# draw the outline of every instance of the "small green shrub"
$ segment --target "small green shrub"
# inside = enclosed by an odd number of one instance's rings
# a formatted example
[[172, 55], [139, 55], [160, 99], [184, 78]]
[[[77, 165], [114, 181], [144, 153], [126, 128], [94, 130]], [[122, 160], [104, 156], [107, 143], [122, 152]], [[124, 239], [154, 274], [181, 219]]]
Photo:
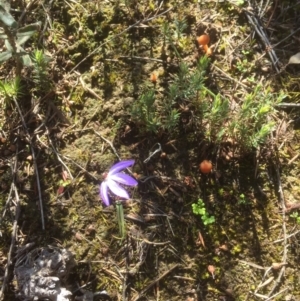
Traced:
[[22, 93], [23, 95], [21, 82], [19, 77], [14, 78], [14, 79], [6, 81], [1, 81], [0, 79], [0, 95], [3, 96], [4, 101], [6, 106], [8, 106], [12, 104], [14, 98], [16, 99], [22, 95]]
[[187, 44], [187, 38], [185, 34], [184, 33], [188, 26], [186, 19], [185, 20], [184, 18], [180, 20], [176, 19], [173, 24], [169, 24], [168, 22], [164, 22], [162, 28], [164, 43], [165, 46], [170, 46], [173, 50], [177, 58], [181, 58], [180, 52], [184, 50], [184, 49]]
[[260, 145], [266, 142], [267, 138], [274, 128], [275, 124], [273, 117], [276, 111], [274, 106], [283, 100], [284, 94], [277, 96], [271, 93], [270, 89], [263, 90], [262, 86], [258, 85], [252, 93], [247, 94], [236, 112], [232, 114], [234, 116], [228, 124], [228, 130], [230, 137], [234, 139], [242, 148], [247, 149], [256, 148]]
[[51, 85], [51, 83], [49, 79], [48, 68], [50, 58], [45, 55], [42, 50], [35, 50], [31, 58], [32, 62], [32, 68], [33, 66], [32, 73], [32, 78], [35, 85], [35, 90], [37, 91], [46, 92], [50, 89]]
[[[275, 117], [276, 111], [275, 106], [284, 98], [283, 94], [277, 95], [273, 94], [269, 88], [265, 88], [261, 85], [257, 85], [253, 92], [246, 94], [239, 100], [232, 98], [232, 100], [225, 97], [220, 93], [215, 93], [206, 87], [207, 71], [210, 61], [210, 59], [205, 55], [200, 58], [196, 67], [194, 67], [181, 60], [178, 45], [178, 40], [184, 36], [184, 32], [187, 28], [187, 24], [185, 20], [175, 22], [174, 26], [167, 24], [163, 24], [163, 35], [165, 44], [171, 46], [178, 60], [178, 72], [173, 74], [165, 93], [161, 96], [154, 89], [146, 90], [134, 104], [131, 110], [132, 120], [139, 125], [140, 131], [157, 133], [174, 131], [178, 126], [182, 115], [181, 106], [188, 107], [191, 113], [190, 117], [195, 131], [195, 135], [200, 135], [213, 144], [219, 144], [225, 141], [231, 140], [240, 149], [247, 152], [259, 147], [266, 142], [271, 133], [275, 127]], [[254, 83], [255, 79], [251, 78], [250, 82]]]
[[179, 70], [178, 74], [174, 76], [172, 81], [169, 86], [168, 92], [160, 99], [156, 98], [155, 90], [153, 89], [146, 90], [133, 105], [130, 111], [132, 120], [139, 125], [142, 131], [157, 133], [159, 131], [164, 131], [169, 132], [174, 130], [178, 125], [180, 116], [179, 107], [179, 103], [186, 100], [198, 97], [198, 93], [203, 89], [203, 83], [205, 79], [204, 74], [209, 62], [207, 58], [203, 56], [200, 60], [197, 66], [194, 70], [190, 70], [187, 64], [183, 62], [179, 64]]
[[156, 133], [161, 125], [161, 119], [157, 111], [157, 107], [155, 103], [155, 91], [152, 89], [147, 91], [143, 94], [140, 97], [134, 104], [131, 110], [131, 116], [134, 121], [138, 124], [142, 126], [146, 131], [147, 132], [152, 132]]

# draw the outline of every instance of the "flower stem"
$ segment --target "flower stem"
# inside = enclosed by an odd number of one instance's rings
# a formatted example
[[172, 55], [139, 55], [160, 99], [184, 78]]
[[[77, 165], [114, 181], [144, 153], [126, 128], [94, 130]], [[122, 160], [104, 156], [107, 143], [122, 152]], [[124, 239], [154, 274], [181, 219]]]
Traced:
[[119, 233], [122, 239], [124, 238], [126, 233], [124, 217], [123, 205], [122, 204], [120, 201], [117, 201], [116, 204], [117, 218], [119, 229]]

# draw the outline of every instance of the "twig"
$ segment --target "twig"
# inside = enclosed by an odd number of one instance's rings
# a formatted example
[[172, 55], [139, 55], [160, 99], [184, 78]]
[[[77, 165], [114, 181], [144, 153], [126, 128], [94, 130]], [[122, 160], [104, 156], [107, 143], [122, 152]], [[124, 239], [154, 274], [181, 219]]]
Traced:
[[171, 243], [170, 241], [162, 242], [152, 242], [146, 239], [146, 238], [143, 238], [139, 239], [135, 239], [141, 241], [142, 241], [150, 245], [166, 245]]
[[296, 154], [293, 158], [288, 161], [287, 165], [289, 165], [293, 163], [299, 156], [300, 154], [298, 154], [300, 153]]
[[288, 288], [284, 288], [284, 289], [273, 295], [265, 300], [265, 301], [269, 301], [274, 300], [275, 297], [281, 294], [287, 290], [288, 290]]
[[102, 135], [97, 132], [98, 131], [93, 130], [95, 134], [107, 143], [109, 144], [117, 158], [118, 158], [120, 162], [121, 160], [121, 159], [117, 152], [117, 151], [113, 145], [112, 142], [111, 142], [107, 139], [102, 136]]
[[[142, 162], [144, 163], [148, 163], [153, 156], [157, 153], [162, 151], [161, 145], [160, 143], [156, 143], [150, 150], [149, 156]], [[157, 144], [158, 146], [158, 148], [154, 151], [152, 151]]]
[[[116, 156], [119, 160], [120, 161], [122, 160], [120, 156], [118, 155], [117, 151], [113, 145], [112, 142], [111, 142], [107, 139], [105, 138], [93, 129], [94, 133], [102, 139], [109, 144], [113, 151]], [[128, 168], [125, 169], [131, 174], [133, 174], [132, 171]]]
[[67, 160], [68, 160], [78, 167], [79, 168], [85, 173], [87, 174], [95, 180], [98, 180], [94, 175], [89, 172], [83, 167], [76, 162], [72, 159], [67, 156], [65, 156], [63, 155], [62, 157]]
[[19, 19], [18, 18], [18, 22], [19, 26], [21, 24], [23, 19], [28, 11], [30, 11], [32, 6], [34, 5], [37, 0], [31, 0], [26, 6], [21, 15]]
[[272, 46], [274, 48], [283, 42], [288, 39], [300, 30], [300, 28], [297, 28], [297, 29], [283, 39], [277, 43]]
[[34, 166], [36, 177], [38, 192], [39, 203], [41, 215], [42, 229], [45, 230], [45, 226], [43, 209], [43, 205], [41, 189], [39, 174], [38, 168], [36, 160], [36, 156], [34, 150], [32, 140], [32, 136], [31, 136], [27, 127], [23, 116], [19, 105], [16, 99], [17, 98], [13, 98], [15, 104], [19, 113], [22, 123], [24, 130], [25, 130], [28, 137], [28, 142], [29, 142]]
[[266, 268], [264, 267], [251, 262], [249, 262], [242, 260], [237, 260], [242, 263], [258, 269], [265, 270]]
[[162, 279], [172, 271], [180, 265], [178, 264], [176, 264], [152, 282], [145, 287], [139, 294], [138, 296], [133, 299], [133, 301], [136, 301], [140, 299], [145, 293], [147, 291], [152, 287], [158, 282]]
[[118, 37], [122, 35], [124, 33], [128, 31], [132, 28], [142, 23], [142, 20], [140, 20], [138, 21], [132, 25], [131, 25], [121, 32], [110, 39], [107, 40], [101, 44], [89, 54], [79, 62], [76, 66], [71, 69], [70, 73], [74, 72], [76, 69], [77, 68], [90, 57], [94, 54], [105, 45], [113, 39]]
[[[15, 36], [12, 31], [8, 28], [8, 26], [1, 21], [0, 20], [0, 25], [3, 29], [5, 34], [7, 35], [7, 39], [13, 51], [13, 53], [18, 53]], [[20, 56], [15, 56], [16, 66], [16, 76], [18, 76], [18, 78], [21, 74], [22, 66], [22, 62], [20, 58]]]
[[229, 79], [234, 82], [246, 89], [248, 89], [250, 88], [246, 85], [235, 79], [228, 74], [220, 68], [214, 64], [213, 63], [212, 67], [221, 73]]
[[265, 295], [260, 294], [256, 293], [253, 294], [253, 295], [262, 299], [266, 299], [269, 298]]
[[260, 21], [257, 16], [256, 16], [248, 9], [246, 10], [244, 10], [244, 11], [249, 22], [253, 27], [255, 31], [261, 39], [265, 47], [265, 50], [268, 54], [277, 73], [281, 72], [277, 65], [279, 60], [278, 59], [275, 52], [274, 51], [272, 46], [269, 41], [262, 25]]
[[152, 58], [148, 57], [130, 56], [121, 56], [117, 59], [121, 59], [126, 60], [124, 59], [133, 60], [135, 59], [136, 60], [153, 61], [158, 62], [160, 63], [163, 63], [163, 60], [159, 59]]
[[190, 281], [194, 282], [195, 281], [197, 280], [194, 278], [193, 278], [182, 276], [175, 275], [174, 278], [182, 280]]
[[[300, 234], [300, 230], [297, 231], [291, 234], [287, 235], [286, 239], [287, 237], [287, 239], [298, 234], [299, 232]], [[273, 245], [275, 243], [281, 242], [285, 239], [280, 239], [273, 241]]]
[[280, 104], [276, 104], [275, 106], [281, 108], [300, 108], [300, 104], [296, 103], [278, 103]]
[[48, 137], [48, 139], [55, 154], [58, 160], [63, 166], [67, 171], [72, 181], [75, 178], [73, 177], [71, 172], [67, 166], [63, 161], [60, 156], [60, 155], [54, 146], [54, 145], [50, 137], [48, 128], [46, 126], [46, 133]]
[[[79, 72], [75, 72], [77, 76], [78, 75], [79, 76], [79, 80], [82, 85], [83, 89], [86, 91], [87, 91], [99, 100], [103, 99], [93, 90], [87, 86], [83, 79], [81, 74]], [[94, 114], [93, 117], [95, 114], [94, 112]]]
[[259, 16], [262, 18], [266, 10], [269, 5], [270, 0], [264, 1], [266, 0], [261, 0], [261, 7], [263, 3], [265, 4], [264, 8], [260, 7], [259, 12]]

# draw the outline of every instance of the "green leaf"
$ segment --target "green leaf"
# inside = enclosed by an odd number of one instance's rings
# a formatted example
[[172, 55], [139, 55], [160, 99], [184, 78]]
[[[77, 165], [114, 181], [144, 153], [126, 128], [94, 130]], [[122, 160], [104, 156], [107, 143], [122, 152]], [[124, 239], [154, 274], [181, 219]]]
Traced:
[[27, 53], [26, 55], [22, 55], [21, 58], [21, 59], [23, 63], [23, 65], [28, 67], [32, 65], [32, 61], [29, 55]]
[[1, 22], [8, 27], [15, 28], [17, 28], [17, 23], [13, 17], [9, 12], [5, 10], [4, 6], [1, 3], [0, 5], [0, 22]]
[[10, 11], [11, 7], [10, 2], [12, 1], [4, 0], [0, 0], [0, 5], [8, 12]]
[[17, 51], [16, 55], [19, 56], [26, 55], [27, 53], [24, 49], [24, 48], [18, 45], [16, 45], [17, 47]]
[[[25, 50], [19, 45], [17, 43], [16, 48], [17, 55], [19, 55], [19, 56], [27, 54]], [[8, 40], [5, 40], [5, 45], [8, 51], [12, 52], [13, 53], [14, 53], [14, 49], [13, 48]]]
[[5, 52], [1, 52], [0, 55], [0, 62], [2, 62], [6, 61], [12, 57], [12, 52], [10, 51], [3, 51]]
[[6, 47], [8, 51], [13, 52], [13, 49], [11, 45], [7, 39], [4, 41]]
[[267, 104], [267, 105], [262, 106], [259, 111], [260, 114], [264, 114], [269, 112], [271, 110], [271, 106]]
[[41, 23], [42, 22], [36, 22], [38, 23], [31, 24], [23, 27], [18, 30], [17, 35], [17, 44], [20, 45], [24, 44], [36, 31], [40, 29]]

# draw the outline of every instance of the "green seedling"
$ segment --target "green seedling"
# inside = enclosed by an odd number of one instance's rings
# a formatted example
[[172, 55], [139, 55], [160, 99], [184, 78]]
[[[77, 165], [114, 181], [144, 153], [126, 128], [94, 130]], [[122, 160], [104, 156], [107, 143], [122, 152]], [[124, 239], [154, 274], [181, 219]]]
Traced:
[[205, 205], [202, 199], [198, 199], [197, 203], [193, 203], [192, 206], [192, 210], [195, 215], [199, 215], [202, 221], [205, 226], [212, 224], [215, 222], [215, 217], [209, 214], [206, 209], [205, 206]]
[[245, 205], [249, 203], [249, 202], [244, 194], [240, 194], [238, 200], [238, 204], [241, 205]]
[[269, 89], [263, 90], [262, 86], [258, 85], [252, 93], [247, 94], [236, 113], [228, 124], [228, 131], [233, 139], [244, 149], [249, 150], [252, 148], [256, 148], [265, 142], [272, 131], [274, 129], [275, 123], [272, 119], [272, 115], [276, 112], [275, 105], [279, 103], [284, 97], [283, 93], [277, 96], [271, 93]]
[[133, 120], [144, 128], [146, 132], [152, 132], [156, 133], [161, 125], [161, 121], [159, 117], [159, 115], [157, 111], [157, 107], [155, 103], [155, 91], [152, 89], [147, 91], [143, 94], [140, 97], [134, 104], [131, 110], [131, 115]]
[[294, 212], [289, 216], [294, 219], [299, 226], [300, 224], [300, 217], [298, 213], [299, 212]]
[[180, 117], [179, 107], [179, 103], [187, 99], [195, 99], [198, 97], [199, 91], [203, 90], [203, 85], [205, 78], [205, 71], [208, 65], [209, 61], [206, 56], [199, 60], [196, 69], [189, 69], [188, 65], [184, 62], [180, 63], [178, 74], [174, 76], [172, 82], [170, 83], [168, 91], [162, 99], [156, 99], [155, 90], [151, 89], [144, 92], [136, 102], [132, 105], [131, 112], [132, 120], [137, 124], [141, 126], [141, 130], [148, 132], [158, 133], [160, 131], [164, 131], [169, 132], [174, 130], [178, 125]]
[[0, 79], [0, 95], [2, 95], [6, 105], [10, 105], [14, 98], [16, 99], [20, 96], [22, 95], [22, 87], [21, 82], [19, 77], [15, 77], [17, 78], [7, 81], [1, 81]]
[[50, 58], [43, 53], [43, 51], [39, 50], [35, 50], [31, 58], [32, 62], [33, 69], [32, 70], [32, 75], [33, 81], [35, 85], [35, 90], [39, 91], [46, 92], [50, 89], [51, 85], [51, 83], [49, 80], [48, 67], [50, 59]]

